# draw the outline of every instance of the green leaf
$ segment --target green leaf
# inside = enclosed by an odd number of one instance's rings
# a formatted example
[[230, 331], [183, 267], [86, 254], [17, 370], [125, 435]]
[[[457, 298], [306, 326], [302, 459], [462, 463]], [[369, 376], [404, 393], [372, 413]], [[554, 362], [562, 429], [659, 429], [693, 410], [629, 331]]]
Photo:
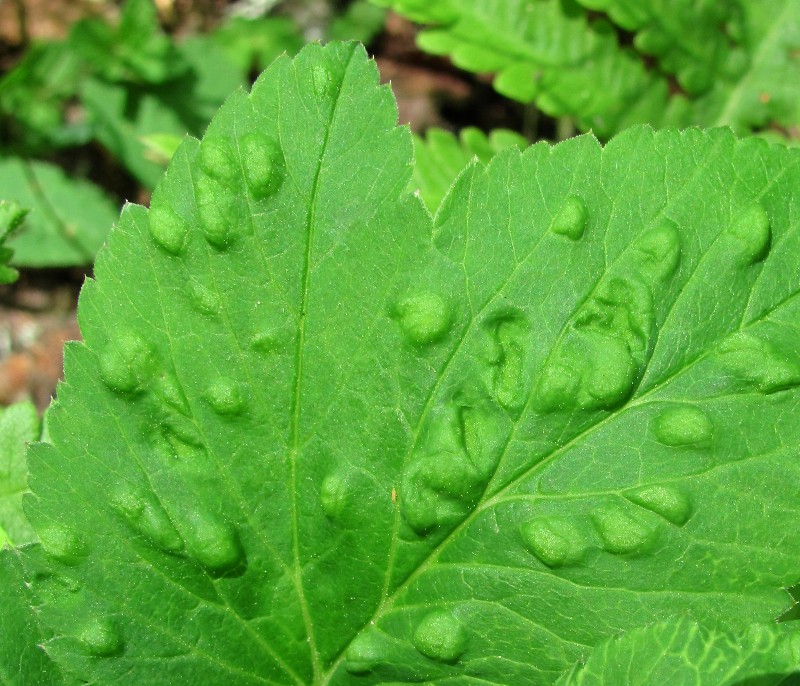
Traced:
[[648, 71], [633, 51], [621, 48], [614, 28], [605, 21], [590, 21], [574, 0], [470, 0], [464, 3], [452, 3], [447, 0], [419, 3], [414, 0], [396, 0], [391, 7], [411, 18], [428, 23], [438, 21], [443, 23], [419, 33], [418, 41], [421, 48], [435, 54], [449, 55], [456, 65], [470, 71], [496, 72], [495, 87], [500, 93], [525, 102], [534, 102], [550, 116], [575, 116], [582, 130], [592, 129], [604, 138], [630, 124], [659, 121], [666, 106], [667, 81]]
[[488, 163], [496, 153], [509, 148], [523, 149], [527, 144], [526, 138], [512, 131], [503, 129], [495, 130], [488, 136], [477, 128], [467, 127], [460, 132], [460, 140], [445, 130], [433, 128], [428, 130], [424, 139], [418, 136], [414, 136], [414, 148], [415, 164], [412, 179], [412, 188], [419, 191], [424, 203], [432, 213], [436, 211], [456, 178], [474, 157], [484, 164]]
[[94, 184], [66, 176], [60, 168], [47, 163], [8, 157], [0, 160], [0, 198], [12, 200], [29, 209], [24, 231], [10, 239], [7, 245], [14, 250], [14, 265], [30, 267], [63, 266], [90, 263], [105, 238], [117, 212], [117, 207]]
[[13, 250], [4, 246], [4, 244], [8, 237], [21, 226], [28, 211], [23, 209], [16, 203], [12, 201], [0, 200], [0, 285], [14, 282], [18, 277], [18, 272], [6, 264], [13, 258]]
[[579, 665], [558, 680], [557, 686], [661, 686], [743, 686], [748, 683], [763, 686], [785, 683], [790, 674], [800, 674], [800, 633], [781, 629], [774, 625], [755, 626], [740, 634], [706, 629], [687, 619], [679, 619], [635, 630], [601, 644], [591, 654], [585, 665]]
[[258, 72], [264, 69], [279, 55], [283, 53], [294, 54], [303, 46], [304, 42], [297, 25], [289, 17], [266, 17], [255, 19], [248, 19], [241, 17], [232, 17], [210, 35], [210, 40], [225, 51], [228, 58], [236, 67], [242, 75], [247, 75], [254, 71]]
[[748, 58], [735, 45], [744, 32], [741, 5], [754, 5], [756, 3], [738, 0], [718, 0], [698, 2], [694, 0], [648, 0], [644, 2], [633, 0], [578, 0], [586, 9], [605, 12], [616, 25], [627, 31], [635, 32], [635, 45], [641, 52], [655, 57], [662, 72], [676, 75], [678, 83], [688, 94], [695, 95], [705, 92], [734, 64]]
[[[90, 114], [96, 137], [146, 188], [153, 188], [162, 175], [168, 158], [154, 157], [148, 141], [155, 137], [181, 139], [187, 134], [201, 136], [213, 115], [231, 93], [246, 84], [250, 68], [270, 61], [283, 51], [300, 49], [292, 40], [300, 40], [296, 33], [292, 34], [285, 22], [272, 21], [268, 23], [254, 22], [259, 27], [270, 31], [257, 34], [261, 41], [243, 39], [238, 45], [241, 52], [237, 54], [232, 48], [237, 31], [232, 27], [210, 36], [193, 36], [178, 44], [176, 48], [187, 68], [181, 75], [164, 84], [146, 85], [107, 82], [100, 79], [88, 79], [83, 86], [80, 98]], [[255, 59], [256, 65], [248, 63]]]
[[[35, 612], [32, 608], [34, 601], [33, 595], [26, 583], [18, 551], [0, 545], [0, 588], [2, 592], [2, 614], [3, 620], [0, 624], [0, 682], [5, 686], [59, 686], [77, 683], [73, 680], [65, 679], [55, 664], [45, 653], [41, 644], [46, 635], [38, 625]], [[29, 555], [32, 549], [28, 547]]]
[[386, 11], [369, 3], [368, 0], [355, 0], [348, 5], [344, 11], [333, 19], [327, 32], [329, 40], [355, 40], [367, 44], [383, 30], [385, 21]]
[[39, 418], [35, 407], [30, 402], [20, 402], [4, 409], [0, 407], [0, 546], [7, 544], [19, 545], [36, 540], [33, 531], [22, 511], [22, 493], [27, 490], [27, 472], [25, 460], [25, 454], [28, 443], [40, 440], [41, 430]]
[[126, 0], [117, 26], [112, 26], [100, 18], [83, 19], [72, 27], [68, 41], [72, 49], [90, 65], [94, 73], [111, 82], [121, 81], [144, 84], [162, 84], [183, 74], [187, 67], [169, 37], [161, 29], [153, 0]]
[[77, 96], [82, 75], [82, 61], [66, 42], [34, 43], [15, 66], [0, 79], [0, 128], [3, 134], [3, 143], [13, 152], [30, 154], [51, 153], [53, 147], [63, 147], [85, 143], [89, 134], [87, 126], [81, 121], [68, 121], [66, 115], [72, 98]]
[[718, 79], [710, 92], [696, 103], [693, 119], [707, 125], [731, 125], [738, 133], [773, 128], [797, 138], [796, 131], [791, 132], [800, 122], [800, 96], [796, 78], [800, 64], [800, 0], [783, 0], [766, 4], [751, 0], [741, 3], [744, 15], [742, 45], [746, 54], [731, 61], [726, 78]]
[[[796, 78], [800, 45], [800, 0], [765, 3], [754, 0], [728, 0], [698, 3], [694, 0], [634, 2], [630, 0], [474, 0], [456, 3], [449, 0], [373, 0], [377, 5], [388, 6], [410, 18], [432, 26], [419, 34], [418, 45], [430, 53], [449, 55], [456, 65], [474, 72], [496, 72], [495, 87], [500, 93], [525, 102], [533, 102], [549, 116], [573, 116], [582, 130], [591, 130], [604, 138], [632, 124], [673, 125], [729, 125], [744, 133], [772, 128], [787, 134], [800, 122], [800, 102]], [[634, 49], [623, 47], [620, 29], [636, 32]], [[607, 12], [610, 22], [589, 13], [585, 8]], [[680, 89], [672, 88], [668, 77], [676, 75]], [[656, 69], [649, 65], [644, 56], [656, 56]]]
[[30, 448], [27, 514], [62, 585], [45, 593], [40, 615], [55, 633], [47, 649], [65, 668], [91, 683], [218, 683], [346, 686], [430, 682], [550, 685], [601, 642], [627, 631], [689, 612], [700, 624], [736, 633], [773, 620], [792, 604], [785, 588], [797, 583], [800, 402], [798, 151], [716, 132], [633, 129], [602, 147], [590, 136], [498, 153], [487, 166], [472, 165], [459, 178], [433, 220], [409, 186], [412, 135], [396, 125], [397, 107], [362, 48], [332, 43], [276, 60], [252, 89], [229, 98], [203, 139], [182, 144], [147, 209], [127, 206], [80, 297], [79, 317], [85, 342], [66, 348], [64, 383], [47, 422], [52, 444]]

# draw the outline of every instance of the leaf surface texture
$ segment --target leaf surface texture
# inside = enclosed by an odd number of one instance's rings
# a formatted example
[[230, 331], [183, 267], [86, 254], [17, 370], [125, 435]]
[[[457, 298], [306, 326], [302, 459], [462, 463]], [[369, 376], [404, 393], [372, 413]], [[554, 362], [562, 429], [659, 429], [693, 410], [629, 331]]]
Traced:
[[593, 651], [585, 665], [577, 666], [557, 682], [557, 686], [656, 686], [667, 683], [676, 686], [728, 686], [788, 684], [787, 677], [800, 674], [800, 647], [797, 631], [785, 631], [774, 625], [757, 625], [737, 635], [729, 632], [708, 630], [687, 619], [681, 619], [637, 629], [602, 644]]
[[79, 677], [96, 683], [375, 684], [551, 684], [601, 642], [626, 631], [689, 612], [702, 625], [737, 632], [774, 619], [791, 605], [784, 588], [798, 582], [797, 420], [800, 380], [797, 189], [800, 175], [799, 153], [756, 140], [737, 141], [730, 132], [631, 130], [602, 147], [591, 137], [496, 154], [488, 166], [472, 165], [460, 176], [433, 219], [411, 193], [411, 133], [396, 126], [396, 104], [363, 51], [352, 44], [306, 47], [296, 59], [278, 58], [252, 89], [229, 99], [200, 142], [189, 140], [177, 151], [147, 210], [129, 204], [83, 291], [78, 314], [85, 342], [66, 348], [66, 380], [47, 422], [51, 443], [29, 450], [30, 488], [26, 510], [61, 586], [48, 585], [40, 615], [55, 630], [47, 651]]

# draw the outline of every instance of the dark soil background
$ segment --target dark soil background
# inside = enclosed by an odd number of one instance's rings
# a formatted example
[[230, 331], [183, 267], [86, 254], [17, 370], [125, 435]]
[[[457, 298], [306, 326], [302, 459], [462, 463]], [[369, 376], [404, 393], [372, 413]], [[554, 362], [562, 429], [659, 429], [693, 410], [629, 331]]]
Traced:
[[[487, 76], [474, 76], [454, 68], [448, 61], [424, 54], [415, 47], [415, 27], [398, 16], [389, 14], [383, 31], [366, 47], [377, 60], [383, 81], [391, 83], [398, 102], [401, 123], [407, 123], [419, 133], [434, 125], [455, 131], [469, 124], [487, 131], [497, 127], [508, 127], [534, 138], [533, 126], [540, 126], [538, 136], [547, 136], [548, 121], [539, 120], [534, 110], [496, 95]], [[91, 274], [91, 267], [66, 269], [23, 270], [17, 283], [0, 287], [0, 406], [29, 398], [43, 411], [54, 394], [62, 371], [62, 351], [65, 341], [80, 339], [76, 313], [78, 296], [85, 277]], [[0, 75], [14, 66], [32, 41], [63, 39], [77, 20], [89, 16], [103, 16], [114, 22], [121, 3], [110, 0], [6, 0], [0, 3]], [[90, 170], [89, 175], [122, 204], [126, 200], [147, 204], [149, 195], [101, 148], [89, 145], [64, 159], [54, 155], [49, 159], [69, 169], [76, 165]], [[219, 24], [238, 3], [221, 0], [155, 0], [164, 29], [177, 37], [207, 30]], [[349, 3], [335, 0], [280, 1], [271, 11], [292, 15], [307, 35], [314, 35], [314, 24], [326, 13], [340, 10]], [[248, 5], [257, 5], [259, 0], [248, 0]]]

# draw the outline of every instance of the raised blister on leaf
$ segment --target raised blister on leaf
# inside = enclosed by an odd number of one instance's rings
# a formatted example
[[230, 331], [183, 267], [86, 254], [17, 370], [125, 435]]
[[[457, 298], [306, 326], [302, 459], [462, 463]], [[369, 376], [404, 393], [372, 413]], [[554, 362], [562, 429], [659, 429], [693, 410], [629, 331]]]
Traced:
[[320, 503], [325, 514], [329, 519], [334, 520], [338, 519], [342, 514], [348, 502], [348, 497], [351, 490], [351, 476], [343, 470], [339, 470], [330, 474], [323, 480], [320, 492]]
[[775, 345], [767, 339], [746, 331], [738, 333], [723, 343], [719, 350], [719, 358], [726, 371], [745, 385], [765, 394], [769, 394], [800, 386], [800, 362], [777, 349]]
[[391, 311], [393, 316], [398, 322], [406, 340], [412, 344], [418, 346], [430, 345], [442, 339], [449, 330], [453, 322], [453, 315], [452, 308], [445, 299], [436, 293], [424, 292], [403, 297], [394, 304]]
[[100, 357], [100, 373], [107, 386], [118, 393], [125, 394], [133, 393], [143, 389], [156, 370], [156, 359], [153, 351], [149, 344], [140, 336], [131, 332], [124, 332], [117, 335], [107, 343]]
[[49, 522], [36, 528], [39, 539], [47, 555], [66, 565], [76, 565], [85, 559], [90, 551], [84, 536], [55, 522]]
[[241, 414], [244, 410], [245, 404], [239, 384], [229, 379], [219, 378], [210, 385], [206, 392], [206, 397], [215, 411], [221, 415], [233, 416]]
[[161, 395], [165, 402], [172, 408], [185, 415], [188, 415], [190, 411], [188, 400], [184, 391], [175, 374], [164, 373], [161, 378], [159, 384]]
[[751, 264], [763, 260], [769, 250], [771, 237], [771, 230], [769, 218], [764, 208], [759, 203], [754, 203], [746, 209], [733, 221], [729, 232], [734, 241], [739, 259], [745, 264]]
[[680, 255], [680, 240], [675, 223], [665, 218], [639, 235], [606, 274], [595, 290], [577, 311], [541, 371], [535, 395], [535, 406], [542, 412], [582, 409], [586, 410], [615, 409], [629, 398], [644, 367], [655, 330], [654, 300], [677, 267]]
[[218, 293], [212, 285], [197, 279], [191, 279], [187, 285], [188, 294], [192, 304], [197, 311], [203, 314], [211, 315], [218, 314], [221, 308], [221, 299]]
[[690, 498], [684, 490], [676, 486], [668, 485], [653, 485], [639, 488], [625, 494], [627, 498], [636, 504], [659, 515], [676, 526], [682, 526], [688, 521], [692, 514], [692, 504]]
[[171, 521], [168, 515], [154, 497], [139, 491], [128, 485], [120, 485], [111, 496], [111, 502], [132, 529], [166, 552], [174, 553], [183, 549], [183, 541]]
[[463, 654], [466, 649], [467, 641], [467, 635], [463, 625], [449, 610], [433, 611], [425, 616], [415, 630], [413, 637], [414, 645], [418, 651], [430, 659], [442, 662], [451, 663], [456, 662]]
[[570, 195], [564, 201], [561, 207], [554, 217], [551, 225], [551, 229], [554, 233], [565, 236], [573, 240], [579, 240], [583, 235], [588, 217], [588, 210], [585, 202], [580, 196], [574, 195]]
[[183, 252], [189, 231], [189, 227], [186, 221], [165, 204], [159, 202], [158, 204], [154, 203], [149, 213], [149, 227], [152, 238], [163, 250], [172, 255], [177, 256]]
[[710, 446], [714, 431], [713, 423], [707, 414], [699, 407], [687, 404], [670, 406], [660, 411], [655, 417], [652, 423], [652, 430], [657, 440], [666, 445], [674, 447], [700, 448]]
[[518, 312], [504, 312], [488, 319], [485, 325], [492, 347], [490, 360], [490, 383], [497, 401], [505, 408], [517, 412], [527, 398], [527, 381], [525, 367], [528, 324], [523, 315]]
[[562, 517], [542, 517], [527, 522], [520, 527], [520, 532], [524, 545], [543, 563], [549, 567], [559, 567], [579, 564], [585, 556], [588, 548], [586, 534], [578, 523], [568, 518]]
[[197, 179], [195, 187], [195, 195], [203, 234], [208, 243], [217, 250], [224, 250], [230, 247], [237, 230], [238, 217], [236, 207], [235, 196], [227, 191], [226, 187], [214, 178], [201, 176]]
[[386, 658], [386, 642], [375, 629], [360, 634], [352, 641], [346, 651], [345, 662], [347, 671], [353, 674], [360, 675], [367, 674], [380, 665]]
[[230, 185], [235, 181], [240, 172], [240, 168], [231, 144], [226, 138], [208, 138], [204, 139], [200, 148], [200, 166], [205, 173], [222, 183]]
[[248, 134], [242, 138], [241, 148], [248, 187], [253, 195], [259, 198], [265, 197], [277, 191], [283, 182], [285, 173], [285, 163], [282, 150], [275, 139], [263, 133], [258, 132]]
[[415, 450], [404, 469], [399, 491], [402, 514], [411, 528], [419, 535], [426, 535], [437, 529], [454, 525], [473, 510], [496, 468], [502, 450], [503, 440], [501, 413], [487, 399], [462, 392], [432, 413]]
[[186, 546], [189, 555], [212, 574], [216, 575], [234, 571], [245, 563], [246, 559], [235, 527], [212, 514], [200, 511], [194, 511], [189, 513], [187, 517], [179, 522], [180, 527]]
[[315, 94], [321, 99], [329, 98], [333, 93], [335, 84], [329, 69], [323, 65], [315, 65], [312, 69], [312, 80]]
[[610, 553], [624, 555], [637, 555], [646, 553], [651, 550], [658, 538], [658, 531], [656, 526], [646, 522], [616, 506], [606, 506], [593, 513], [592, 517], [599, 535], [602, 540], [604, 549]]
[[107, 657], [121, 653], [124, 646], [122, 637], [115, 623], [109, 619], [93, 617], [87, 620], [77, 631], [76, 637], [88, 653], [97, 657]]

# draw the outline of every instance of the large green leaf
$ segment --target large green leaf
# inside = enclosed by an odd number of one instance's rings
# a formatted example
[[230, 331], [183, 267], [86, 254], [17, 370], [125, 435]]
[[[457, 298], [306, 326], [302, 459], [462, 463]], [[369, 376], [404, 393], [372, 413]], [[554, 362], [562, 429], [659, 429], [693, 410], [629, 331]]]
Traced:
[[109, 228], [115, 219], [118, 206], [108, 199], [99, 188], [87, 181], [68, 177], [59, 167], [48, 163], [9, 157], [0, 159], [0, 199], [16, 201], [21, 207], [29, 208], [24, 229], [8, 241], [8, 246], [14, 250], [13, 261], [16, 265], [37, 267], [89, 264], [105, 238]]
[[557, 686], [711, 686], [768, 686], [786, 683], [787, 676], [800, 674], [800, 632], [781, 630], [778, 626], [759, 625], [739, 634], [708, 630], [686, 619], [680, 619], [635, 630], [600, 645], [593, 651], [585, 665], [577, 666], [557, 682]]
[[[800, 100], [797, 83], [800, 42], [800, 0], [783, 0], [767, 3], [756, 0], [684, 0], [668, 2], [662, 0], [482, 0], [372, 0], [378, 5], [389, 6], [414, 20], [431, 25], [418, 36], [419, 46], [432, 53], [449, 55], [458, 66], [476, 72], [496, 72], [495, 86], [499, 92], [525, 102], [534, 102], [549, 115], [575, 117], [579, 126], [604, 138], [634, 123], [645, 122], [654, 125], [729, 125], [742, 132], [778, 129], [785, 133], [800, 123]], [[636, 32], [634, 48], [627, 47], [617, 28]], [[608, 11], [608, 22], [586, 10]], [[671, 86], [670, 76], [675, 75], [679, 88]]]
[[713, 631], [739, 632], [777, 617], [791, 604], [784, 587], [797, 583], [800, 368], [798, 275], [800, 152], [754, 140], [737, 141], [730, 132], [632, 130], [602, 147], [590, 136], [501, 154], [462, 173], [433, 221], [418, 198], [408, 192], [412, 136], [397, 125], [394, 101], [361, 48], [333, 43], [276, 61], [252, 89], [228, 100], [201, 142], [184, 142], [152, 198], [151, 209], [128, 205], [81, 296], [79, 316], [85, 342], [66, 348], [66, 379], [47, 423], [52, 444], [29, 449], [29, 517], [47, 554], [51, 573], [40, 613], [55, 632], [46, 648], [58, 661], [93, 684], [315, 684], [320, 686], [415, 682], [549, 684], [610, 636], [687, 612]]
[[0, 410], [0, 546], [9, 542], [15, 545], [31, 542], [35, 539], [33, 532], [22, 511], [22, 494], [27, 488], [27, 471], [25, 461], [25, 452], [28, 443], [39, 440], [41, 436], [40, 421], [35, 407], [30, 402], [21, 402]]

